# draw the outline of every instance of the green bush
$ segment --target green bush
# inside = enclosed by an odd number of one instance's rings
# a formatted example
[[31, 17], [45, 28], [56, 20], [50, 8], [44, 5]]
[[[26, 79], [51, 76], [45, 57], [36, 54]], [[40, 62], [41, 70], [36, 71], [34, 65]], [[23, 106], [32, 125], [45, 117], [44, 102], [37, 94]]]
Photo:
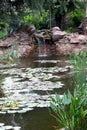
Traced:
[[8, 18], [8, 22], [9, 26], [8, 33], [10, 34], [18, 30], [20, 27], [22, 23], [20, 17], [18, 15], [14, 14], [12, 15]]
[[68, 17], [69, 20], [71, 20], [74, 27], [78, 27], [82, 21], [82, 20], [84, 16], [84, 10], [80, 9], [76, 9], [76, 10], [70, 13]]
[[2, 30], [4, 31], [0, 31], [0, 38], [3, 38], [8, 35], [8, 34], [7, 30]]
[[1, 20], [0, 23], [0, 38], [5, 38], [3, 37], [7, 36], [8, 32], [7, 29], [8, 31], [9, 26], [5, 21]]
[[44, 28], [42, 27], [47, 27], [48, 25], [48, 12], [42, 11], [41, 13], [37, 11], [36, 11], [32, 13], [31, 13], [28, 15], [24, 16], [24, 23], [26, 24], [30, 23], [35, 25], [37, 29]]

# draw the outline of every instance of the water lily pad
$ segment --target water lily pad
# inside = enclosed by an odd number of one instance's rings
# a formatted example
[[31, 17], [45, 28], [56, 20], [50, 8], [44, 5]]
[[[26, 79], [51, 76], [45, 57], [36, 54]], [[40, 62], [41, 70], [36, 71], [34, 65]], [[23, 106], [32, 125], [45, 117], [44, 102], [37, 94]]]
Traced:
[[14, 128], [11, 126], [5, 126], [5, 130], [9, 130]]
[[17, 113], [25, 113], [29, 110], [21, 109], [23, 110], [18, 110]]
[[4, 111], [0, 111], [0, 114], [6, 114], [6, 112]]
[[15, 125], [14, 130], [20, 130], [22, 128], [20, 126], [16, 126]]
[[29, 103], [28, 106], [30, 108], [37, 107], [38, 103]]
[[[1, 73], [2, 71], [3, 75], [5, 75], [2, 81], [1, 86], [3, 90], [3, 92], [5, 96], [5, 99], [4, 97], [0, 98], [0, 112], [3, 113], [23, 113], [30, 110], [35, 108], [36, 107], [45, 107], [49, 106], [50, 98], [46, 92], [49, 91], [52, 93], [54, 93], [53, 91], [55, 88], [58, 89], [63, 87], [65, 85], [60, 81], [60, 76], [57, 74], [59, 73], [63, 75], [66, 71], [67, 73], [69, 69], [69, 66], [65, 66], [61, 67], [56, 66], [54, 67], [42, 67], [34, 68], [28, 67], [30, 68], [11, 68], [1, 69]], [[55, 64], [59, 61], [55, 60], [38, 60], [34, 62], [36, 62], [47, 63], [55, 63]], [[52, 95], [51, 93], [50, 95]]]
[[5, 126], [1, 126], [3, 127], [0, 127], [0, 130], [5, 130]]
[[0, 127], [4, 126], [4, 123], [0, 123]]
[[13, 114], [18, 112], [15, 110], [8, 110], [7, 113], [12, 113]]
[[6, 111], [9, 110], [9, 107], [4, 107], [3, 106], [2, 111]]

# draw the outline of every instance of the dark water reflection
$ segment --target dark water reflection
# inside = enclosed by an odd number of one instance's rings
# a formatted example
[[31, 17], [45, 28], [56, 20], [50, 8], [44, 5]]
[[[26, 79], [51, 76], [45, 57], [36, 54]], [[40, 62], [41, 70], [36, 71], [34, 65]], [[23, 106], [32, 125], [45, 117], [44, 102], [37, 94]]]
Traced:
[[21, 126], [21, 130], [55, 130], [54, 127], [56, 126], [56, 122], [54, 118], [52, 118], [49, 114], [49, 112], [47, 108], [37, 108], [33, 111], [31, 111], [24, 114], [11, 114], [1, 115], [0, 118], [0, 122], [4, 122], [6, 126], [7, 125], [20, 126]]
[[[58, 66], [64, 66], [65, 62], [66, 62], [66, 58], [68, 57], [65, 56], [61, 57], [56, 55], [50, 55], [46, 57], [41, 57], [35, 56], [37, 57], [32, 56], [28, 58], [20, 58], [17, 63], [18, 65], [18, 67], [26, 67], [24, 68], [29, 67], [35, 68], [38, 67], [53, 67], [57, 65]], [[52, 63], [48, 62], [43, 62], [44, 63], [40, 62], [45, 60], [46, 61], [46, 60], [49, 61], [54, 60], [54, 62], [50, 62]]]
[[[5, 124], [6, 125], [21, 126], [21, 130], [55, 130], [54, 126], [58, 125], [57, 124], [55, 119], [49, 115], [49, 112], [47, 108], [35, 108], [34, 110], [27, 112], [23, 114], [10, 114], [0, 115], [0, 122], [4, 122]], [[22, 58], [17, 61], [17, 68], [27, 68], [29, 67], [34, 68], [39, 67], [37, 68], [42, 67], [53, 67], [57, 66], [61, 67], [66, 65], [68, 64], [67, 59], [67, 57], [59, 57], [55, 55], [51, 55], [53, 56], [43, 57], [34, 57], [26, 58]], [[65, 73], [60, 80], [61, 82], [65, 84], [63, 88], [56, 89], [56, 88], [52, 91], [50, 91], [50, 93], [54, 93], [56, 92], [60, 94], [64, 94], [62, 93], [67, 92], [68, 89], [73, 90], [74, 86], [73, 74], [72, 75], [70, 74]], [[43, 94], [46, 92], [37, 91], [37, 93]], [[50, 62], [45, 62], [48, 61]], [[61, 75], [63, 74], [58, 74]]]

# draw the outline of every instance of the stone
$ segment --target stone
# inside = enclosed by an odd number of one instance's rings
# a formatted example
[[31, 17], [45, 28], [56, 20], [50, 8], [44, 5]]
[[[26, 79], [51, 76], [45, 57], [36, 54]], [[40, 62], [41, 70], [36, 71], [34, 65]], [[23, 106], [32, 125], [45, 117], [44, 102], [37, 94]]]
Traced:
[[52, 40], [55, 41], [53, 42], [58, 41], [64, 37], [67, 33], [64, 31], [53, 31], [52, 34]]
[[60, 28], [58, 27], [53, 27], [52, 30], [52, 32], [59, 31], [60, 31]]
[[35, 46], [32, 44], [31, 46], [27, 45], [23, 45], [19, 46], [18, 45], [17, 52], [19, 55], [19, 57], [26, 57], [30, 55], [34, 49]]
[[52, 35], [52, 39], [54, 42], [58, 41], [64, 37], [67, 33], [65, 31], [61, 31], [59, 27], [53, 27], [51, 30]]
[[36, 30], [36, 27], [32, 24], [25, 24], [27, 25], [23, 25], [22, 30], [23, 31], [25, 32], [30, 36], [34, 34]]
[[72, 42], [72, 44], [81, 43], [82, 44], [87, 42], [87, 39], [85, 35], [82, 35], [77, 33], [74, 33], [70, 34], [68, 38], [69, 38], [71, 44]]

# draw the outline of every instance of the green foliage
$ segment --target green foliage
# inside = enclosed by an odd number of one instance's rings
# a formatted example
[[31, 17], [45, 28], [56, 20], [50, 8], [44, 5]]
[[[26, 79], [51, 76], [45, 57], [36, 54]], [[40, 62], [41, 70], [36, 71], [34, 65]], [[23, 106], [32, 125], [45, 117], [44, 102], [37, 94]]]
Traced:
[[[66, 15], [66, 14], [70, 12], [76, 8], [80, 7], [82, 4], [84, 2], [77, 0], [37, 0], [37, 3], [35, 0], [31, 1], [33, 0], [14, 0], [16, 1], [1, 0], [0, 7], [0, 18], [3, 19], [7, 20], [10, 26], [10, 31], [8, 32], [16, 31], [20, 24], [20, 22], [23, 18], [24, 17], [24, 22], [27, 23], [31, 23], [35, 25], [38, 29], [43, 28], [49, 27], [48, 26], [48, 20], [51, 19], [55, 19], [55, 22], [52, 24], [57, 23], [55, 24], [61, 27], [61, 28], [64, 27], [65, 22], [64, 19]], [[75, 23], [76, 24], [78, 23], [79, 19], [77, 16], [77, 14], [73, 14], [76, 16], [71, 16], [73, 20]], [[14, 17], [11, 19], [11, 16], [14, 15], [15, 13], [17, 17], [16, 19], [16, 17]], [[18, 17], [20, 17], [19, 14], [20, 16], [21, 14], [21, 18]], [[11, 20], [8, 20], [6, 19], [10, 19]], [[25, 14], [25, 16], [23, 16], [24, 14]], [[18, 20], [17, 18], [18, 18], [20, 18]], [[63, 24], [63, 26], [60, 25]], [[34, 12], [32, 13], [29, 12]], [[26, 14], [25, 13], [27, 13], [27, 16]], [[80, 2], [81, 4], [79, 4]]]
[[67, 14], [68, 13], [72, 11], [74, 11], [74, 9], [78, 7], [79, 4], [77, 3], [79, 3], [78, 0], [54, 0], [53, 3], [52, 5], [51, 3], [51, 10], [55, 17], [55, 21], [57, 26], [58, 26], [62, 29], [64, 29], [65, 25], [65, 18]]
[[76, 31], [76, 28], [75, 27], [70, 25], [70, 27], [68, 26], [67, 25], [65, 29], [67, 33], [72, 33]]
[[8, 32], [7, 31], [9, 27], [9, 26], [5, 21], [1, 20], [0, 21], [0, 38], [5, 38], [3, 37], [7, 36]]
[[63, 126], [65, 129], [66, 130], [87, 130], [87, 91], [86, 74], [86, 68], [87, 52], [85, 51], [81, 51], [83, 52], [80, 52], [76, 54], [71, 57], [70, 56], [70, 60], [74, 67], [76, 71], [75, 75], [76, 85], [76, 86], [73, 92], [70, 92], [68, 89], [68, 93], [64, 93], [63, 97], [60, 97], [60, 95], [56, 94], [57, 95], [53, 98], [51, 98], [51, 108], [54, 112], [55, 114], [52, 115], [57, 119], [57, 120], [60, 124], [62, 128]]
[[54, 98], [52, 98], [51, 103], [51, 107], [55, 114], [56, 115], [52, 115], [55, 117], [62, 127], [63, 127], [67, 130], [84, 130], [84, 129], [86, 130], [87, 126], [87, 122], [86, 124], [87, 118], [87, 109], [86, 111], [87, 107], [87, 88], [86, 88], [87, 86], [83, 85], [81, 89], [79, 88], [81, 87], [76, 88], [72, 94], [69, 90], [67, 94], [64, 93], [63, 97], [61, 99], [60, 95], [56, 94], [56, 97]]
[[[69, 58], [72, 65], [73, 65], [76, 72], [75, 75], [75, 77], [76, 81], [75, 79], [76, 83], [77, 84], [81, 87], [83, 84], [86, 84], [86, 71], [87, 61], [86, 63], [87, 59], [87, 53], [85, 49], [84, 51], [82, 51], [70, 56]], [[77, 72], [78, 72], [78, 73], [77, 74]]]
[[24, 16], [24, 23], [31, 23], [35, 25], [37, 29], [39, 29], [44, 26], [46, 26], [47, 28], [48, 22], [48, 12], [42, 11], [41, 13], [37, 11], [36, 11], [32, 13], [31, 13], [28, 15]]
[[86, 50], [82, 51], [81, 51], [70, 56], [69, 57], [70, 62], [74, 67], [75, 69], [79, 71], [80, 70], [86, 69], [87, 61], [86, 63], [87, 58], [87, 54]]
[[19, 17], [15, 14], [14, 14], [10, 16], [8, 20], [9, 27], [8, 32], [11, 33], [12, 33], [18, 30], [21, 25], [21, 19], [19, 19]]
[[4, 31], [0, 31], [0, 38], [3, 38], [8, 35], [8, 34], [7, 30], [2, 30]]
[[2, 30], [9, 27], [9, 25], [4, 21], [6, 20], [0, 20], [0, 30]]
[[79, 26], [82, 21], [82, 20], [84, 16], [84, 10], [82, 9], [76, 9], [76, 10], [70, 13], [68, 17], [68, 19], [72, 21], [72, 26], [76, 27]]

